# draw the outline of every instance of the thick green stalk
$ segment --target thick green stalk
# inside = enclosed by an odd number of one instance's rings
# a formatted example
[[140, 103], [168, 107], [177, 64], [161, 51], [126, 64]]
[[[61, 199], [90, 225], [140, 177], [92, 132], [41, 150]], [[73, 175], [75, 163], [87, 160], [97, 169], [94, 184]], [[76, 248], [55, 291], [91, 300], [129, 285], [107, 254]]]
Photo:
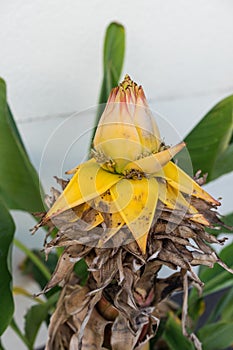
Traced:
[[48, 269], [34, 253], [21, 242], [17, 239], [15, 237], [14, 242], [15, 246], [17, 247], [26, 254], [26, 255], [37, 267], [45, 277], [48, 280], [50, 280], [51, 276], [50, 272]]

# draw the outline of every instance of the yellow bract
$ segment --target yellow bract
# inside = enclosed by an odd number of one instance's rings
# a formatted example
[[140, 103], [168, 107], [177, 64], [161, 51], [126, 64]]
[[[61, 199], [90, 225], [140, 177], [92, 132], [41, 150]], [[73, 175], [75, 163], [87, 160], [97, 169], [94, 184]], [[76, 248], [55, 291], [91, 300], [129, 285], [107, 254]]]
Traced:
[[166, 164], [179, 152], [182, 150], [185, 145], [185, 143], [183, 142], [175, 146], [165, 150], [140, 159], [133, 162], [128, 163], [124, 169], [124, 172], [128, 171], [133, 169], [141, 171], [146, 174], [153, 174], [159, 172], [163, 167]]
[[157, 181], [153, 178], [149, 179], [144, 178], [140, 180], [127, 180], [125, 179], [119, 182], [110, 189], [110, 191], [120, 214], [129, 228], [138, 244], [144, 254], [146, 250], [147, 238], [152, 222], [157, 204], [158, 196], [158, 185]]
[[[146, 253], [147, 239], [155, 215], [159, 200], [168, 209], [184, 213], [189, 219], [204, 225], [209, 225], [208, 220], [190, 203], [192, 196], [203, 199], [212, 205], [221, 205], [206, 192], [192, 179], [175, 164], [170, 160], [185, 146], [183, 142], [170, 148], [162, 150], [158, 128], [148, 107], [142, 87], [135, 85], [127, 75], [122, 84], [118, 87], [112, 90], [107, 104], [99, 123], [94, 140], [94, 158], [82, 164], [68, 172], [74, 174], [72, 178], [63, 192], [42, 220], [44, 224], [50, 219], [69, 209], [73, 209], [74, 213], [85, 222], [85, 231], [90, 230], [98, 225], [102, 225], [103, 233], [98, 242], [98, 248], [103, 246], [126, 224], [143, 253]], [[75, 216], [69, 215], [70, 222], [76, 221]]]
[[93, 207], [98, 211], [101, 212], [104, 219], [105, 226], [104, 231], [104, 233], [100, 239], [98, 243], [98, 247], [100, 248], [112, 238], [121, 228], [125, 223], [124, 219], [122, 217], [118, 211], [116, 204], [110, 192], [111, 191], [106, 191], [106, 192], [92, 200], [90, 204]]
[[163, 168], [164, 174], [167, 181], [174, 187], [178, 190], [189, 195], [191, 195], [202, 199], [207, 201], [214, 205], [220, 205], [220, 202], [216, 200], [196, 183], [196, 182], [181, 169], [176, 165], [172, 162], [168, 162]]
[[99, 164], [92, 160], [88, 161], [80, 166], [63, 192], [59, 197], [55, 203], [45, 216], [44, 221], [46, 221], [51, 218], [67, 210], [75, 207], [94, 198], [108, 190], [114, 184], [121, 180], [122, 176], [116, 174], [110, 173], [102, 169]]

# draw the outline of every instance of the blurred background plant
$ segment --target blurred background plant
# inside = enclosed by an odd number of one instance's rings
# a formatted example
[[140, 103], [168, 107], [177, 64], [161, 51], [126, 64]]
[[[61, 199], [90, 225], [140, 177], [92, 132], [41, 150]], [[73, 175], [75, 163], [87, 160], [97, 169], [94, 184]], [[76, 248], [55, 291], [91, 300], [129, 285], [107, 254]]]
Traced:
[[[21, 273], [29, 275], [36, 281], [41, 289], [49, 280], [51, 273], [54, 269], [60, 252], [51, 253], [46, 261], [43, 253], [38, 250], [31, 250], [18, 239], [14, 238], [15, 224], [10, 212], [13, 209], [25, 211], [29, 213], [43, 211], [43, 189], [38, 175], [31, 162], [7, 102], [6, 85], [1, 78], [0, 83], [0, 230], [0, 335], [4, 333], [7, 328], [11, 327], [29, 350], [34, 349], [37, 335], [42, 323], [48, 325], [50, 316], [53, 311], [59, 295], [59, 287], [45, 294], [45, 298], [38, 297], [34, 299], [34, 305], [26, 312], [23, 331], [17, 324], [14, 317], [14, 307], [13, 294], [21, 294], [31, 299], [31, 293], [22, 286], [15, 286], [11, 271], [12, 249], [13, 244], [25, 253], [26, 258], [21, 265]], [[212, 270], [204, 266], [199, 269], [199, 277], [205, 284], [203, 295], [199, 295], [194, 288], [189, 295], [189, 302], [190, 328], [196, 331], [198, 336], [202, 342], [204, 350], [218, 350], [228, 348], [233, 342], [233, 277], [219, 266], [215, 266]], [[185, 138], [193, 166], [194, 173], [201, 169], [203, 174], [208, 173], [207, 183], [225, 174], [233, 171], [233, 95], [224, 99], [211, 109]], [[125, 31], [123, 26], [117, 23], [111, 23], [106, 30], [103, 53], [103, 79], [99, 99], [99, 104], [105, 103], [112, 88], [118, 84], [123, 66], [125, 49]], [[150, 345], [151, 349], [169, 349], [173, 350], [188, 349], [194, 349], [193, 345], [183, 336], [180, 321], [181, 311], [179, 307], [176, 311], [170, 311], [161, 323], [158, 334], [152, 340]], [[219, 255], [229, 266], [233, 268], [233, 242], [222, 249]], [[225, 233], [232, 234], [233, 212], [221, 218], [230, 229], [211, 230], [211, 234], [218, 235]], [[86, 264], [81, 260], [74, 269], [84, 285], [87, 274]], [[185, 157], [182, 153], [176, 158], [180, 166], [185, 168]], [[211, 303], [211, 299], [216, 292], [221, 292], [217, 302]], [[210, 302], [212, 311], [205, 315], [205, 310]], [[96, 118], [95, 127], [102, 111], [100, 106]], [[4, 344], [0, 343], [0, 349], [4, 349]]]

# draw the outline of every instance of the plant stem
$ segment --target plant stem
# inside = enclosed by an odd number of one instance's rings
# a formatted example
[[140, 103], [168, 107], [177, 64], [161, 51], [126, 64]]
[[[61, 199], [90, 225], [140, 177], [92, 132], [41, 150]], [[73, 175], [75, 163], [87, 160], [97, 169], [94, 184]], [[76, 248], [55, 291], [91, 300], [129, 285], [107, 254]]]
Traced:
[[29, 350], [30, 348], [30, 347], [27, 339], [23, 333], [21, 331], [16, 322], [14, 318], [11, 321], [10, 326], [13, 330], [23, 342], [26, 346]]
[[21, 242], [17, 239], [15, 237], [14, 242], [14, 243], [16, 246], [17, 247], [26, 254], [27, 257], [34, 263], [44, 276], [47, 280], [49, 280], [51, 276], [50, 272], [48, 269], [34, 253]]

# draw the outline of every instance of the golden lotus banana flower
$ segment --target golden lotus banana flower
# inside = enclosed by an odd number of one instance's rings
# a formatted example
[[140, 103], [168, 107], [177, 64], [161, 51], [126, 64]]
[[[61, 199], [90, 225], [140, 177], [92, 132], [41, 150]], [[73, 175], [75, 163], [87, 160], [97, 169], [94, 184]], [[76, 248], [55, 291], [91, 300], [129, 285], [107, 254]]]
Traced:
[[[198, 265], [213, 267], [216, 262], [228, 271], [233, 273], [216, 254], [211, 247], [212, 243], [224, 244], [225, 238], [219, 239], [205, 231], [206, 226], [222, 225], [215, 208], [221, 204], [204, 190], [171, 160], [186, 144], [182, 143], [169, 148], [162, 143], [157, 126], [149, 109], [142, 87], [137, 85], [126, 75], [123, 82], [112, 90], [97, 129], [93, 144], [92, 158], [66, 173], [73, 174], [70, 181], [57, 179], [62, 187], [62, 193], [52, 188], [52, 196], [47, 198], [49, 209], [46, 214], [42, 213], [41, 222], [35, 226], [34, 232], [42, 225], [48, 225], [50, 233], [56, 231], [51, 240], [44, 245], [46, 255], [55, 247], [64, 248], [50, 280], [43, 289], [44, 294], [58, 284], [63, 287], [56, 308], [50, 320], [46, 350], [61, 349], [70, 349], [85, 350], [90, 348], [105, 349], [145, 350], [149, 346], [148, 342], [157, 332], [160, 320], [166, 317], [171, 306], [167, 299], [171, 293], [183, 289], [184, 295], [182, 310], [182, 327], [184, 334], [193, 341], [197, 350], [201, 350], [200, 342], [187, 324], [187, 300], [189, 281], [193, 282], [201, 289], [203, 284], [191, 267]], [[84, 259], [88, 269], [88, 276], [84, 287], [76, 266], [79, 259]], [[170, 267], [170, 274], [162, 279], [159, 273], [164, 265]], [[204, 183], [204, 179], [199, 178], [198, 182]]]
[[171, 160], [185, 146], [183, 142], [172, 147], [164, 147], [161, 141], [158, 128], [147, 103], [143, 88], [134, 83], [127, 74], [124, 81], [117, 87], [112, 90], [105, 108], [98, 125], [94, 139], [93, 148], [93, 158], [75, 168], [72, 178], [61, 194], [42, 220], [41, 224], [45, 224], [51, 219], [72, 208], [77, 216], [74, 220], [86, 220], [83, 216], [84, 211], [91, 207], [95, 209], [95, 214], [92, 219], [88, 219], [87, 231], [105, 222], [108, 216], [107, 227], [98, 242], [98, 247], [104, 247], [105, 243], [118, 233], [124, 225], [128, 226], [132, 236], [136, 241], [142, 253], [146, 253], [147, 239], [159, 203], [172, 210], [184, 211], [189, 214], [190, 219], [204, 225], [209, 225], [208, 221], [189, 200], [194, 197], [200, 198], [214, 206], [221, 204], [206, 192]]

